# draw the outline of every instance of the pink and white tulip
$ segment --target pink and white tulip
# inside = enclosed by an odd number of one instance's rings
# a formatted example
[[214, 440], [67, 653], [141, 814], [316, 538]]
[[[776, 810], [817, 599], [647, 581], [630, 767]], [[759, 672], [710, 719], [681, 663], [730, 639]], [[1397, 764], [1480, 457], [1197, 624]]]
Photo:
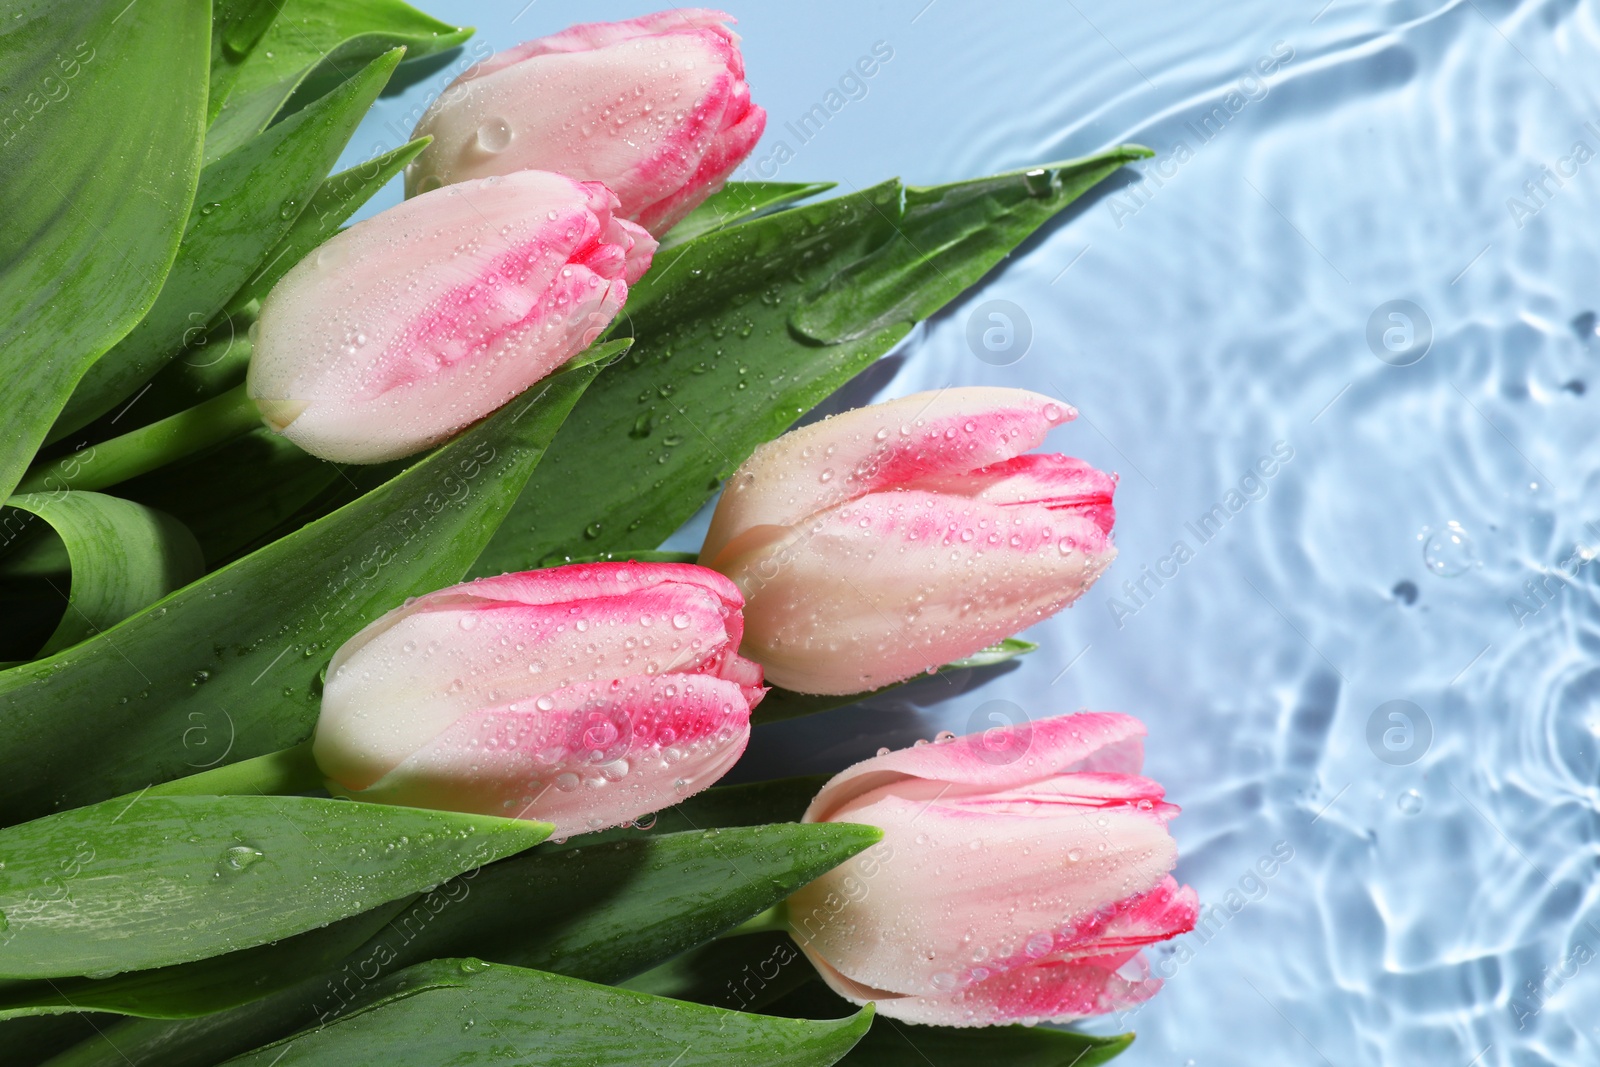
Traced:
[[751, 102], [742, 57], [727, 14], [703, 9], [678, 9], [621, 22], [585, 24], [505, 50], [473, 66], [450, 86], [420, 119], [412, 136], [432, 135], [433, 143], [406, 168], [407, 195], [460, 181], [527, 168], [550, 170], [605, 183], [621, 199], [621, 214], [659, 236], [716, 190], [754, 147], [765, 126], [766, 112]]
[[764, 693], [760, 667], [737, 654], [742, 629], [741, 598], [733, 584], [714, 572], [686, 564], [601, 563], [510, 574], [464, 583], [415, 599], [375, 621], [342, 645], [330, 664], [312, 751], [332, 790], [356, 799], [542, 820], [564, 835], [619, 825], [678, 802], [712, 784], [736, 762], [749, 738], [749, 711]]
[[399, 458], [432, 446], [497, 409], [593, 342], [622, 308], [630, 285], [648, 268], [656, 243], [644, 230], [615, 215], [616, 198], [602, 185], [538, 171], [472, 181], [414, 198], [342, 231], [289, 271], [264, 300], [256, 327], [247, 387], [268, 425], [314, 455], [339, 462], [370, 463]]
[[914, 1023], [959, 1026], [1070, 1020], [1123, 1009], [1150, 997], [1161, 983], [1147, 975], [1139, 949], [1194, 928], [1197, 894], [1171, 877], [1177, 848], [1165, 825], [1177, 812], [1157, 783], [1139, 776], [1144, 726], [1127, 715], [1083, 712], [1016, 727], [1018, 736], [996, 745], [985, 734], [893, 752], [856, 764], [828, 782], [807, 810], [804, 821], [865, 823], [884, 830], [882, 842], [793, 895], [787, 905], [792, 935], [833, 990], [856, 1003], [874, 1002], [880, 1014]]
[[1110, 539], [1115, 478], [1066, 455], [1024, 454], [1077, 412], [1041, 394], [1002, 388], [953, 388], [856, 409], [789, 433], [759, 448], [728, 481], [698, 560], [734, 579], [746, 597], [745, 655], [763, 664], [769, 682], [804, 693], [849, 694], [897, 682], [975, 652], [1071, 604], [1104, 571], [1116, 554]]

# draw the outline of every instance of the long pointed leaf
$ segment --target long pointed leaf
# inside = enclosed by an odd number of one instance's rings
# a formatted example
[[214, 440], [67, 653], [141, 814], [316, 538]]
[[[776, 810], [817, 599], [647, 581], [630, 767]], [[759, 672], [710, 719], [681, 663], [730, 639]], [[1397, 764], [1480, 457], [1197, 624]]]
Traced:
[[206, 119], [208, 123], [215, 119], [231, 92], [241, 68], [279, 10], [279, 0], [215, 0], [213, 7], [213, 33]]
[[870, 1007], [840, 1021], [791, 1020], [744, 1014], [637, 994], [551, 974], [471, 960], [441, 960], [419, 965], [395, 976], [369, 1009], [228, 1062], [240, 1067], [347, 1067], [352, 1064], [381, 1063], [389, 1067], [467, 1067], [514, 1062], [529, 1067], [613, 1067], [660, 1064], [672, 1067], [727, 1067], [731, 1064], [760, 1064], [764, 1067], [826, 1067], [838, 1061], [865, 1033], [873, 1018]]
[[399, 50], [378, 58], [326, 97], [205, 168], [175, 264], [153, 307], [140, 324], [87, 371], [50, 434], [56, 440], [115, 407], [176, 354], [188, 333], [201, 334], [219, 310], [261, 265], [263, 257], [290, 230], [401, 58]]
[[[60, 1067], [208, 1067], [223, 1058], [358, 1008], [380, 977], [428, 956], [477, 952], [492, 960], [534, 966], [591, 979], [616, 980], [653, 966], [738, 924], [881, 838], [875, 828], [843, 825], [790, 825], [724, 831], [710, 836], [700, 831], [649, 838], [639, 831], [620, 843], [588, 844], [596, 835], [588, 835], [561, 849], [550, 845], [447, 883], [412, 904], [342, 966], [263, 999], [209, 1017], [170, 1022], [132, 1020], [109, 1030], [105, 1038], [88, 1041], [61, 1060]], [[759, 811], [761, 799], [744, 792], [738, 797]]]
[[18, 494], [8, 499], [7, 505], [25, 510], [49, 523], [63, 540], [71, 565], [70, 595], [60, 624], [40, 652], [47, 656], [105, 630], [204, 573], [204, 559], [193, 535], [174, 517], [120, 498], [92, 492]]
[[750, 182], [730, 182], [706, 200], [672, 228], [662, 239], [660, 249], [667, 249], [712, 232], [831, 190], [837, 185], [831, 182], [795, 183], [754, 181]]
[[[291, 746], [310, 734], [318, 710], [314, 684], [322, 664], [346, 638], [405, 598], [457, 582], [540, 460], [547, 442], [598, 369], [593, 365], [551, 377], [483, 423], [350, 505], [185, 588], [104, 633], [54, 657], [0, 672], [0, 811], [10, 823]], [[116, 737], [116, 744], [84, 745], [84, 737]]]
[[7, 5], [0, 31], [0, 83], [8, 88], [0, 132], [6, 174], [0, 186], [0, 376], [9, 408], [0, 428], [0, 500], [10, 493], [85, 370], [140, 319], [152, 304], [174, 257], [197, 184], [205, 104], [209, 29], [207, 0], [169, 0], [131, 5], [122, 0], [85, 0], [65, 5], [48, 0], [19, 0]]
[[30, 981], [0, 982], [0, 1019], [92, 1011], [159, 1019], [186, 1018], [229, 1009], [296, 983], [304, 973], [332, 967], [367, 940], [408, 902], [407, 898], [268, 944], [162, 968], [124, 973], [109, 978], [61, 977]]
[[0, 939], [0, 977], [20, 979], [103, 974], [173, 965], [268, 943], [364, 911], [537, 844], [550, 832], [547, 823], [300, 797], [190, 797], [135, 794], [0, 830], [0, 850], [7, 862], [0, 874], [0, 909], [8, 920]]
[[629, 297], [628, 324], [639, 344], [598, 382], [552, 444], [551, 455], [473, 570], [483, 575], [530, 567], [551, 556], [588, 554], [658, 543], [695, 512], [756, 446], [778, 434], [907, 334], [911, 327], [974, 283], [1020, 242], [1089, 187], [1147, 150], [1127, 146], [1069, 163], [939, 187], [904, 189], [896, 182], [760, 217], [687, 242], [664, 253]]

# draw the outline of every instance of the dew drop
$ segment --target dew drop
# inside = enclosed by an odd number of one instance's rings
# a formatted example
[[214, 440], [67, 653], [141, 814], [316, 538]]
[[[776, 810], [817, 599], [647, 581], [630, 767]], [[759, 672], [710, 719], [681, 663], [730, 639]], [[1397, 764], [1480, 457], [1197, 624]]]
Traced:
[[222, 875], [237, 875], [247, 870], [264, 858], [264, 852], [247, 845], [235, 845], [224, 850], [217, 866], [217, 874]]
[[508, 122], [502, 118], [492, 118], [479, 126], [476, 132], [476, 144], [481, 151], [490, 154], [496, 154], [505, 150], [510, 144], [513, 138], [513, 132]]

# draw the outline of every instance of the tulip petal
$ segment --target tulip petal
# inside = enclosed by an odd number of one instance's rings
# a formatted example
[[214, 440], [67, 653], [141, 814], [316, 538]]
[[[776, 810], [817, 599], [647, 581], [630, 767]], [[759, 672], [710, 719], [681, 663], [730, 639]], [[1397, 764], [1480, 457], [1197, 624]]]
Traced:
[[[680, 8], [656, 12], [629, 20], [577, 24], [557, 33], [527, 42], [496, 54], [470, 67], [463, 78], [481, 77], [535, 56], [589, 51], [632, 39], [682, 31], [707, 30], [722, 37], [730, 43], [735, 43], [740, 39], [727, 25], [738, 22], [733, 16], [717, 10], [698, 8]], [[737, 73], [743, 74], [742, 64]]]
[[[838, 809], [828, 821], [858, 822], [882, 827], [888, 857], [857, 858], [792, 896], [789, 909], [797, 940], [810, 945], [853, 981], [896, 993], [926, 995], [955, 990], [979, 971], [987, 974], [1065, 952], [1098, 954], [1098, 939], [1116, 916], [1163, 883], [1177, 858], [1176, 846], [1165, 825], [1170, 815], [1134, 805], [1083, 807], [1070, 803], [1023, 805], [1021, 794], [987, 808], [950, 795], [952, 783], [910, 779], [877, 789]], [[1065, 797], [1075, 793], [1070, 774], [1032, 784], [1034, 800], [1058, 786]], [[836, 916], [826, 914], [827, 895], [850, 897], [853, 902]], [[851, 881], [865, 888], [851, 895]]]
[[969, 472], [944, 473], [917, 479], [904, 487], [969, 498], [993, 504], [1041, 506], [1050, 510], [1068, 510], [1088, 517], [1106, 534], [1110, 534], [1115, 516], [1113, 497], [1117, 481], [1116, 476], [1102, 472], [1080, 459], [1058, 454], [1043, 453], [1023, 455]]
[[[904, 1022], [952, 1027], [986, 1026], [1013, 1023], [1067, 1022], [1123, 1010], [1149, 999], [1160, 989], [1161, 981], [1148, 975], [1142, 959], [1127, 961], [1112, 957], [1061, 962], [1046, 961], [1000, 975], [949, 995], [894, 997], [874, 1000], [878, 1013]], [[824, 979], [843, 995], [850, 996], [824, 974]]]
[[727, 573], [730, 553], [745, 550], [731, 543], [747, 530], [797, 526], [810, 515], [869, 494], [941, 474], [960, 474], [1009, 460], [1039, 445], [1051, 428], [1077, 416], [1073, 408], [1043, 395], [1015, 388], [964, 387], [918, 394], [845, 412], [786, 434], [758, 448], [730, 480], [716, 510], [699, 560]]
[[721, 189], [730, 175], [755, 147], [765, 129], [767, 116], [765, 110], [750, 103], [748, 88], [740, 81], [734, 85], [732, 94], [723, 111], [720, 132], [706, 147], [696, 170], [684, 183], [664, 197], [637, 211], [637, 221], [651, 233], [664, 234], [709, 195]]
[[1031, 506], [1007, 506], [910, 490], [873, 493], [811, 516], [801, 528], [779, 529], [770, 541], [754, 529], [719, 554], [716, 565], [743, 590], [747, 606], [744, 654], [761, 663], [772, 683], [804, 693], [849, 694], [900, 681], [976, 651], [1057, 612], [1077, 599], [1111, 562], [1116, 552], [1094, 520], [1070, 512]]
[[249, 393], [292, 441], [321, 458], [368, 463], [398, 458], [434, 444], [496, 409], [580, 351], [616, 315], [627, 294], [626, 278], [655, 244], [641, 229], [619, 231], [609, 213], [610, 196], [560, 175], [532, 171], [460, 186], [411, 200], [342, 231], [285, 274], [262, 305], [249, 373]]
[[808, 822], [835, 821], [840, 808], [869, 792], [898, 781], [916, 779], [999, 790], [1012, 789], [1058, 776], [1096, 773], [1136, 775], [1142, 766], [1145, 726], [1137, 717], [1115, 712], [1081, 712], [1007, 726], [1004, 738], [991, 738], [988, 731], [957, 738], [953, 742], [900, 749], [859, 762], [829, 779], [802, 817]]
[[461, 719], [365, 791], [348, 791], [356, 799], [550, 821], [561, 836], [614, 826], [674, 804], [710, 786], [734, 764], [749, 740], [749, 708], [736, 683], [703, 676], [673, 675], [582, 683], [546, 694], [533, 701], [482, 710]]
[[698, 586], [717, 596], [726, 607], [735, 611], [743, 606], [742, 595], [734, 583], [719, 573], [693, 564], [659, 563], [644, 564], [627, 561], [569, 565], [483, 578], [419, 598], [415, 603], [422, 604], [435, 597], [468, 595], [490, 600], [512, 601], [528, 605], [562, 603], [571, 600], [630, 595], [636, 590], [663, 583], [684, 584]]
[[372, 623], [343, 646], [330, 663], [314, 747], [316, 761], [326, 775], [349, 789], [364, 789], [465, 715], [487, 706], [532, 699], [548, 691], [598, 679], [632, 675], [701, 672], [725, 678], [745, 689], [747, 704], [760, 699], [761, 668], [737, 655], [741, 623], [737, 588], [719, 574], [684, 565], [595, 564], [487, 578], [423, 596]]
[[722, 24], [722, 13], [694, 10], [612, 24], [589, 24], [499, 53], [460, 76], [423, 115], [412, 136], [435, 139], [406, 170], [408, 195], [446, 184], [524, 169], [551, 169], [582, 179], [604, 182], [621, 200], [620, 214], [660, 234], [708, 196], [753, 147], [765, 115], [751, 104], [736, 36]]

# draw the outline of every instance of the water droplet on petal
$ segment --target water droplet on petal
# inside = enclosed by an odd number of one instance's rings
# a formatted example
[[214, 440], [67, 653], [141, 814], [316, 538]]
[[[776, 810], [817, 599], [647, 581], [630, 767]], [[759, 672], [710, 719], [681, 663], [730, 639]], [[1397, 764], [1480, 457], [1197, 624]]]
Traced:
[[492, 118], [479, 126], [476, 132], [476, 144], [481, 151], [490, 154], [496, 154], [505, 150], [510, 144], [514, 136], [510, 124], [502, 118]]

